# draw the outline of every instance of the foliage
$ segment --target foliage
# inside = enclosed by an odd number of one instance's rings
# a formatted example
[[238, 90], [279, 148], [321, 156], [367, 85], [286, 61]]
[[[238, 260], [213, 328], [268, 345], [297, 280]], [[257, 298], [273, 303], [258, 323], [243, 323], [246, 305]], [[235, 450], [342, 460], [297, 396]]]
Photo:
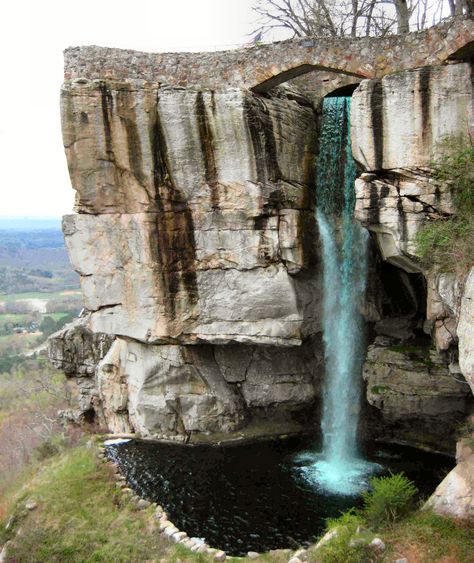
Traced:
[[[328, 533], [335, 531], [335, 535], [326, 543], [317, 550], [318, 560], [330, 563], [351, 563], [355, 561], [365, 561], [368, 554], [368, 549], [367, 544], [371, 541], [370, 532], [362, 528], [365, 524], [363, 517], [359, 511], [352, 509], [343, 513], [340, 517], [332, 519], [328, 519], [325, 532]], [[351, 544], [351, 540], [356, 536], [361, 541]], [[365, 539], [369, 541], [362, 541]]]
[[434, 169], [433, 177], [437, 181], [448, 185], [451, 192], [456, 210], [456, 216], [443, 217], [426, 223], [419, 231], [416, 238], [416, 251], [421, 260], [427, 267], [434, 265], [440, 270], [451, 271], [463, 271], [469, 268], [474, 262], [474, 145], [471, 140], [450, 137], [445, 139], [439, 146], [440, 157], [432, 165]]
[[376, 528], [388, 524], [392, 523], [409, 513], [413, 507], [415, 496], [418, 492], [416, 486], [407, 478], [402, 474], [393, 474], [388, 477], [375, 477], [370, 480], [371, 490], [367, 492], [363, 495], [364, 503], [363, 512], [368, 524]]

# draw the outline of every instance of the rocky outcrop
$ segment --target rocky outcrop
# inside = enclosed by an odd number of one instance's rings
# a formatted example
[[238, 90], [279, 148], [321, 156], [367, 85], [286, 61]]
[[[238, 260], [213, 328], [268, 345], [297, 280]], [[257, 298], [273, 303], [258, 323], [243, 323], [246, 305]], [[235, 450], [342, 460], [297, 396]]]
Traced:
[[[375, 66], [362, 70], [356, 58], [344, 57], [341, 69], [358, 68], [343, 83], [331, 73], [320, 73], [321, 86], [308, 98], [300, 91], [312, 81], [299, 79], [292, 87], [269, 89], [277, 83], [305, 72], [311, 64], [337, 70], [341, 67], [306, 61], [301, 68], [288, 68], [296, 53], [281, 54], [281, 60], [244, 73], [251, 52], [228, 55], [234, 67], [224, 66], [226, 55], [156, 55], [95, 48], [69, 49], [61, 100], [64, 143], [76, 199], [75, 214], [64, 217], [63, 228], [72, 263], [80, 275], [87, 313], [80, 326], [54, 336], [50, 351], [56, 366], [63, 367], [79, 389], [81, 413], [95, 411], [111, 430], [185, 441], [204, 438], [214, 441], [232, 437], [303, 431], [310, 412], [316, 412], [323, 368], [320, 328], [320, 272], [315, 222], [314, 171], [318, 124], [312, 104], [330, 88], [345, 85], [369, 76], [388, 76], [362, 82], [354, 93], [351, 112], [353, 153], [365, 171], [356, 184], [356, 216], [371, 233], [380, 253], [371, 263], [370, 295], [365, 306], [366, 318], [379, 338], [368, 357], [365, 370], [369, 402], [379, 414], [379, 438], [447, 451], [457, 423], [469, 411], [468, 389], [460, 370], [472, 381], [470, 347], [472, 309], [468, 306], [471, 284], [443, 273], [426, 277], [416, 257], [414, 238], [424, 222], [454, 213], [450, 190], [430, 179], [430, 163], [443, 136], [469, 134], [473, 117], [471, 67], [467, 62], [389, 73], [392, 65], [377, 55]], [[459, 21], [435, 32], [393, 39], [394, 68], [401, 69], [414, 65], [398, 58], [402, 46], [418, 44], [417, 65], [438, 63], [464, 45], [471, 21]], [[379, 344], [384, 337], [393, 345], [418, 340], [423, 333], [433, 336], [438, 352], [408, 354]], [[306, 40], [307, 57], [320, 51], [311, 38]], [[326, 61], [342, 57], [324, 46]], [[302, 45], [291, 43], [300, 58]], [[263, 50], [280, 53], [282, 45]], [[80, 351], [78, 342], [91, 342]], [[245, 89], [251, 81], [256, 91]]]
[[466, 280], [460, 308], [459, 321], [457, 328], [457, 334], [459, 341], [458, 350], [459, 348], [459, 363], [461, 371], [469, 384], [474, 394], [474, 268], [472, 268]]
[[[462, 63], [437, 68], [424, 67], [362, 82], [353, 95], [351, 114], [353, 154], [365, 171], [356, 181], [356, 218], [373, 233], [383, 264], [379, 267], [380, 317], [374, 326], [378, 339], [369, 349], [364, 369], [368, 402], [377, 409], [378, 438], [417, 445], [425, 448], [448, 452], [454, 448], [456, 429], [472, 410], [472, 400], [467, 380], [469, 376], [469, 353], [458, 351], [458, 332], [461, 328], [464, 343], [473, 323], [460, 320], [462, 309], [465, 319], [469, 317], [468, 287], [464, 290], [464, 275], [424, 270], [418, 259], [415, 240], [419, 229], [427, 222], [449, 217], [456, 213], [449, 184], [433, 180], [431, 167], [448, 136], [469, 137], [474, 119], [473, 88], [470, 63]], [[431, 337], [436, 349], [431, 351], [424, 335]], [[465, 344], [465, 350], [471, 349], [472, 344]]]
[[388, 75], [381, 79], [363, 81], [353, 96], [351, 109], [352, 141], [354, 158], [368, 171], [428, 168], [439, 152], [439, 144], [446, 136], [468, 136], [472, 130], [474, 117], [473, 94], [473, 84], [471, 78], [471, 65], [467, 63], [436, 67], [424, 67]]
[[456, 453], [456, 457], [457, 465], [445, 478], [437, 488], [424, 507], [431, 509], [438, 514], [453, 517], [459, 519], [474, 520], [474, 435], [461, 441], [457, 444]]
[[[313, 199], [316, 116], [309, 101], [292, 91], [280, 89], [267, 98], [240, 89], [208, 90], [161, 87], [157, 82], [80, 80], [65, 83], [62, 93], [62, 114], [64, 141], [78, 213], [64, 217], [63, 229], [72, 264], [80, 276], [88, 316], [84, 326], [90, 334], [110, 334], [116, 338], [108, 350], [90, 356], [95, 368], [80, 408], [93, 405], [111, 432], [138, 432], [141, 436], [189, 440], [256, 436], [306, 430], [303, 419], [315, 410], [318, 401], [322, 364], [320, 340], [319, 300], [320, 295]], [[65, 350], [76, 337], [71, 331], [56, 336], [56, 348]]]
[[119, 338], [99, 365], [98, 371], [99, 389], [106, 407], [105, 415], [109, 428], [121, 433], [125, 429], [120, 416], [127, 409], [127, 424], [143, 436], [202, 439], [207, 433], [221, 434], [221, 440], [248, 436], [261, 423], [276, 421], [275, 427], [263, 429], [263, 433], [277, 434], [283, 422], [291, 431], [304, 429], [297, 422], [299, 412], [314, 410], [322, 368], [322, 359], [317, 353], [319, 346], [309, 342], [301, 348], [293, 347], [269, 347], [241, 345], [214, 346], [210, 345], [181, 346], [177, 345], [148, 345]]
[[317, 282], [301, 284], [298, 277], [315, 266], [313, 202], [311, 197], [315, 143], [315, 119], [312, 109], [291, 99], [265, 99], [237, 89], [222, 92], [161, 88], [156, 85], [81, 81], [64, 86], [62, 98], [64, 139], [79, 214], [65, 217], [63, 228], [72, 263], [80, 275], [86, 308], [91, 311], [91, 330], [115, 334], [151, 343], [241, 342], [286, 345], [300, 344], [305, 337], [319, 330]]
[[474, 409], [474, 402], [469, 388], [465, 381], [450, 372], [448, 360], [435, 351], [426, 346], [390, 344], [390, 340], [379, 337], [369, 348], [363, 371], [363, 375], [367, 388], [367, 400], [378, 412], [374, 434], [377, 440], [404, 444], [449, 454], [453, 454], [458, 427]]
[[97, 366], [111, 348], [115, 336], [99, 333], [93, 333], [87, 327], [89, 317], [85, 316], [68, 325], [62, 330], [49, 337], [48, 346], [49, 359], [54, 366], [64, 372], [68, 380], [68, 385], [73, 401], [71, 408], [63, 413], [66, 418], [76, 423], [90, 422], [96, 418], [102, 419], [102, 405], [97, 386], [96, 375]]
[[449, 185], [432, 181], [430, 166], [442, 149], [442, 143], [449, 135], [469, 137], [474, 123], [473, 87], [470, 64], [466, 63], [434, 68], [427, 67], [404, 72], [361, 83], [353, 96], [351, 114], [353, 155], [368, 173], [362, 175], [356, 182], [356, 217], [375, 234], [383, 258], [408, 272], [422, 271], [416, 259], [415, 237], [420, 227], [427, 221], [448, 216], [454, 212]]

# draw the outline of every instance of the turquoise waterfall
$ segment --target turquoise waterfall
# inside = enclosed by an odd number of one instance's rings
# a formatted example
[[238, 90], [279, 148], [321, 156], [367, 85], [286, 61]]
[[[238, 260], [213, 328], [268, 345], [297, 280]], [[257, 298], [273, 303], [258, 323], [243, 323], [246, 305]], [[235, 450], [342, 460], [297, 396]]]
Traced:
[[308, 477], [330, 492], [341, 494], [357, 494], [364, 486], [364, 475], [370, 474], [372, 465], [361, 458], [358, 451], [357, 434], [364, 349], [364, 327], [361, 309], [366, 289], [368, 233], [354, 220], [356, 166], [352, 156], [350, 137], [350, 97], [329, 97], [324, 100], [320, 138], [320, 150], [317, 165], [317, 219], [322, 257], [323, 281], [323, 316], [322, 321], [325, 358], [325, 378], [323, 394], [323, 410], [321, 426], [323, 441], [322, 453], [317, 454], [314, 462], [306, 466], [305, 470]]

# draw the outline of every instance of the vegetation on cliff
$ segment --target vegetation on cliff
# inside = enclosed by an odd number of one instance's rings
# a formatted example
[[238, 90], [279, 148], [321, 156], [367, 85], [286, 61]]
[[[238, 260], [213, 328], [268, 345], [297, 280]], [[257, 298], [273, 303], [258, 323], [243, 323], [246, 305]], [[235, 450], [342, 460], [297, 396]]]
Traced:
[[440, 270], [464, 272], [474, 264], [474, 144], [472, 139], [458, 138], [446, 138], [441, 145], [441, 157], [433, 163], [434, 172], [433, 177], [435, 181], [449, 185], [456, 211], [455, 215], [436, 219], [426, 223], [418, 233], [416, 240], [418, 254], [424, 264], [428, 267], [434, 266]]

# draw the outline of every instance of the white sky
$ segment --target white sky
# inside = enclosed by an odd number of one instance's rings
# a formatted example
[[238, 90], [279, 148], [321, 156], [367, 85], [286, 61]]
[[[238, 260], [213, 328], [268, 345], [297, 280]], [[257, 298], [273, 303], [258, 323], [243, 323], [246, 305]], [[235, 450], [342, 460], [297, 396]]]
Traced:
[[0, 30], [0, 160], [2, 171], [0, 178], [0, 216], [48, 216], [61, 215], [72, 211], [73, 199], [61, 138], [59, 114], [59, 91], [63, 76], [62, 50], [69, 46], [92, 44], [149, 51], [212, 50], [216, 48], [230, 48], [234, 44], [241, 44], [249, 40], [248, 34], [256, 28], [256, 14], [251, 11], [252, 0], [8, 0], [2, 3]]

